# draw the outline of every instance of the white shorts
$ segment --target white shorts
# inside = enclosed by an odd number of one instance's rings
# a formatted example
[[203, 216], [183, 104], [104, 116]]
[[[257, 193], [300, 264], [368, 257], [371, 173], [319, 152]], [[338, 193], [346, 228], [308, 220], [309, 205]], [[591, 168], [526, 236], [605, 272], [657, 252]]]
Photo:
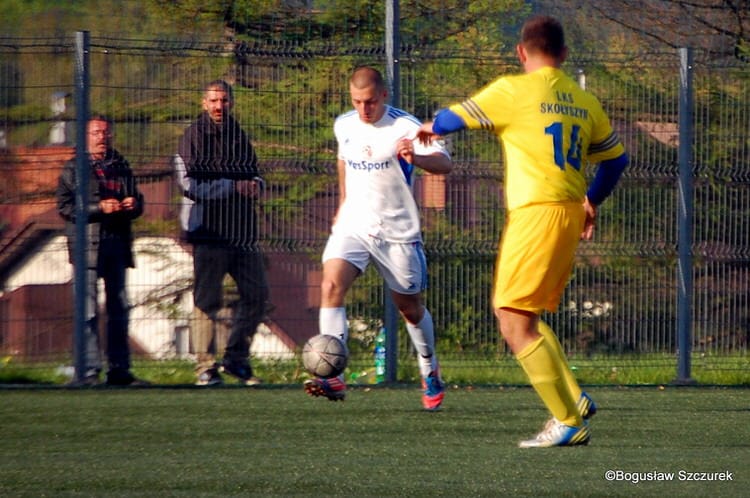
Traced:
[[345, 260], [364, 272], [371, 260], [390, 289], [396, 293], [411, 295], [424, 291], [427, 287], [427, 273], [426, 260], [421, 242], [399, 243], [386, 241], [373, 237], [354, 234], [341, 235], [333, 233], [328, 240], [322, 258], [323, 263], [331, 259], [341, 259]]

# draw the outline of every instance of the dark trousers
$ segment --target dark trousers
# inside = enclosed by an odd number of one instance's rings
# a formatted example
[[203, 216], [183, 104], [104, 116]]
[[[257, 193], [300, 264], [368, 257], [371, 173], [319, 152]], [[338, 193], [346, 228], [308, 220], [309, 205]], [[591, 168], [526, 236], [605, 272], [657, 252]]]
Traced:
[[98, 291], [98, 278], [102, 279], [104, 283], [107, 321], [106, 326], [106, 351], [109, 368], [129, 370], [130, 366], [130, 353], [128, 341], [129, 307], [126, 290], [127, 250], [123, 246], [123, 241], [110, 239], [105, 239], [100, 242], [98, 258], [98, 268], [88, 270], [87, 275], [88, 282], [86, 303], [87, 323], [85, 334], [85, 353], [86, 375], [98, 373], [102, 367], [100, 352], [98, 325], [99, 318], [97, 301]]
[[[236, 283], [239, 295], [239, 300], [233, 314], [232, 327], [226, 346], [224, 358], [230, 361], [247, 361], [252, 338], [265, 313], [265, 304], [268, 298], [268, 289], [262, 252], [231, 247], [196, 244], [194, 248], [194, 304], [213, 321], [223, 305], [223, 279], [227, 273]], [[216, 341], [215, 337], [205, 343]], [[197, 350], [198, 354], [205, 353]]]

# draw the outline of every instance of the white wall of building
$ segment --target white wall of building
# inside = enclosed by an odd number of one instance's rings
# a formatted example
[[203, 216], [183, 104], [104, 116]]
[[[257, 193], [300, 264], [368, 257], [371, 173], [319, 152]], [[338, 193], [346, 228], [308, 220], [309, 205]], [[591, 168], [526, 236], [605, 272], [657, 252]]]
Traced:
[[[192, 255], [170, 237], [139, 237], [134, 242], [136, 268], [128, 270], [127, 281], [128, 298], [133, 308], [130, 315], [130, 335], [154, 358], [188, 357], [188, 328], [193, 306], [191, 287], [193, 273]], [[66, 236], [60, 235], [50, 239], [41, 246], [6, 279], [5, 293], [26, 285], [57, 284], [71, 282], [74, 271], [68, 261]], [[261, 323], [254, 338], [251, 350], [254, 357], [268, 359], [291, 359], [295, 354], [266, 326]], [[104, 306], [104, 290], [101, 280], [99, 286], [99, 303]]]

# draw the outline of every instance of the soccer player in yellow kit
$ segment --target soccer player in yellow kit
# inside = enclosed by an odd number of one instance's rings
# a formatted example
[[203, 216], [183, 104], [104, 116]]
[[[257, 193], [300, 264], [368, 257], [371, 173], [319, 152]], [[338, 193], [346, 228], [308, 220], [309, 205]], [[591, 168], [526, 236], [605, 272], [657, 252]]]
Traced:
[[[495, 270], [493, 305], [501, 333], [552, 416], [538, 436], [518, 443], [523, 448], [587, 444], [590, 438], [588, 418], [596, 412], [596, 406], [575, 380], [556, 335], [539, 317], [542, 310], [555, 311], [571, 274], [578, 240], [592, 238], [597, 207], [612, 191], [628, 162], [624, 148], [597, 99], [582, 89], [559, 68], [568, 54], [562, 26], [556, 19], [546, 16], [534, 16], [525, 23], [516, 50], [525, 74], [500, 77], [463, 102], [438, 112], [434, 121], [423, 124], [418, 137], [425, 142], [461, 129], [486, 129], [496, 134], [502, 144], [505, 157], [505, 193], [507, 216]], [[599, 164], [591, 185], [587, 187], [583, 169], [588, 162]]]

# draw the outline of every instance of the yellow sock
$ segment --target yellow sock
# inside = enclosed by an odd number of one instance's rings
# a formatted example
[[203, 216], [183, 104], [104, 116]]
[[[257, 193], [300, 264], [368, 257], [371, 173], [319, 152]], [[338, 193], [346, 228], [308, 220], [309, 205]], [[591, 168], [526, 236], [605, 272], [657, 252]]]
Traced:
[[576, 405], [577, 398], [573, 397], [564, 380], [555, 349], [542, 335], [522, 350], [516, 357], [529, 379], [533, 387], [553, 416], [565, 424], [571, 426], [580, 426], [583, 422]]
[[548, 344], [553, 345], [559, 358], [559, 362], [563, 374], [563, 378], [575, 400], [579, 400], [581, 396], [582, 391], [570, 368], [564, 351], [556, 335], [549, 325], [539, 319], [538, 326], [538, 331], [544, 337]]

